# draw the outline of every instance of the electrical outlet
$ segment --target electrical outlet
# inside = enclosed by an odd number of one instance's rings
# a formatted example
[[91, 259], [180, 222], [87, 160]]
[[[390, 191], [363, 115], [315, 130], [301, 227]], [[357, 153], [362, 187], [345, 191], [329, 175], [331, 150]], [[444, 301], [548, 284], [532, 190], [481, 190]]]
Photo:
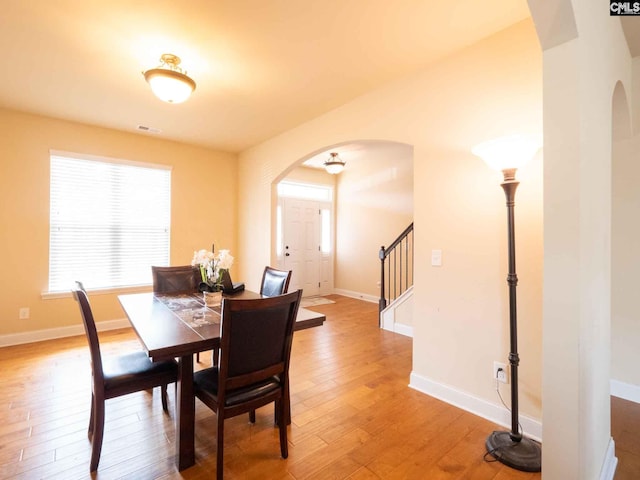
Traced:
[[19, 319], [23, 320], [25, 319], [29, 319], [30, 317], [30, 309], [27, 307], [23, 307], [19, 309]]
[[507, 369], [506, 364], [501, 363], [494, 360], [493, 365], [493, 379], [506, 384], [508, 383]]

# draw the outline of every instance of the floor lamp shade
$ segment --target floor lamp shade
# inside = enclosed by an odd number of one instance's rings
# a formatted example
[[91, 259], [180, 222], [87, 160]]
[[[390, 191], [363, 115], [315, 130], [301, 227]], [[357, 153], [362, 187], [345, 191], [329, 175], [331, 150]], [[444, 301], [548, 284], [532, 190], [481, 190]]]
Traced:
[[531, 135], [510, 135], [486, 141], [476, 146], [472, 149], [472, 153], [483, 159], [492, 169], [500, 171], [515, 169], [520, 168], [532, 158], [540, 148], [540, 140], [537, 136]]
[[522, 436], [519, 426], [518, 388], [518, 368], [519, 362], [517, 332], [517, 312], [516, 293], [517, 279], [515, 257], [515, 233], [514, 212], [516, 187], [520, 184], [515, 179], [516, 170], [533, 157], [540, 147], [539, 143], [535, 137], [520, 135], [514, 135], [485, 142], [475, 147], [472, 152], [483, 159], [491, 167], [504, 173], [504, 181], [501, 185], [505, 193], [507, 210], [508, 230], [508, 271], [507, 281], [509, 292], [509, 309], [510, 349], [509, 358], [511, 382], [511, 431], [493, 431], [486, 440], [487, 452], [497, 460], [513, 468], [524, 471], [536, 472], [541, 470], [541, 444]]

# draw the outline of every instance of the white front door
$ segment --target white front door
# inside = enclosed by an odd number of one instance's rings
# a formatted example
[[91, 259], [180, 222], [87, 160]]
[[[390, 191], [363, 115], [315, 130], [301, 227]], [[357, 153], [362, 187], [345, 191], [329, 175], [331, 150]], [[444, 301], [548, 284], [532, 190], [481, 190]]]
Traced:
[[283, 210], [283, 269], [292, 270], [292, 274], [289, 291], [294, 291], [303, 288], [303, 296], [319, 295], [321, 283], [320, 218], [320, 203], [315, 201], [285, 198], [282, 200]]

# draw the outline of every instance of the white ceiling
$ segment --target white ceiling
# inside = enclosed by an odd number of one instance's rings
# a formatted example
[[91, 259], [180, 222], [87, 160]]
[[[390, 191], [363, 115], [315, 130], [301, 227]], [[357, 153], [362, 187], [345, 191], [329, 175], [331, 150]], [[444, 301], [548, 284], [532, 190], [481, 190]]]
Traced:
[[[3, 58], [0, 107], [13, 109], [133, 132], [139, 124], [161, 130], [158, 136], [236, 153], [330, 110], [374, 88], [428, 66], [432, 62], [530, 16], [526, 0], [459, 0], [453, 3], [436, 0], [136, 0], [3, 0], [0, 18], [0, 42]], [[182, 65], [197, 83], [197, 89], [187, 103], [176, 105], [162, 103], [154, 97], [140, 72], [157, 65], [161, 53], [174, 53], [182, 58]]]

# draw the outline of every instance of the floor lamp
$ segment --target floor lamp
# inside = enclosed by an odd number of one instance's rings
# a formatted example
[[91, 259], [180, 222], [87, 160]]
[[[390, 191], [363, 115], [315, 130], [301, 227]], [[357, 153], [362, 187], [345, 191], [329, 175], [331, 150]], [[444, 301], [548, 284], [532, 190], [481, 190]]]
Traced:
[[517, 344], [517, 319], [516, 296], [517, 277], [515, 263], [514, 202], [516, 189], [519, 184], [515, 178], [516, 170], [533, 157], [540, 147], [538, 139], [530, 136], [514, 135], [485, 142], [473, 148], [472, 152], [484, 160], [490, 167], [503, 173], [504, 181], [501, 185], [505, 193], [507, 210], [508, 226], [508, 274], [507, 281], [509, 293], [510, 352], [509, 357], [511, 381], [511, 431], [493, 431], [486, 440], [487, 452], [497, 460], [514, 469], [531, 472], [541, 471], [541, 448], [540, 444], [523, 436], [519, 428], [518, 395], [518, 370], [519, 358]]

